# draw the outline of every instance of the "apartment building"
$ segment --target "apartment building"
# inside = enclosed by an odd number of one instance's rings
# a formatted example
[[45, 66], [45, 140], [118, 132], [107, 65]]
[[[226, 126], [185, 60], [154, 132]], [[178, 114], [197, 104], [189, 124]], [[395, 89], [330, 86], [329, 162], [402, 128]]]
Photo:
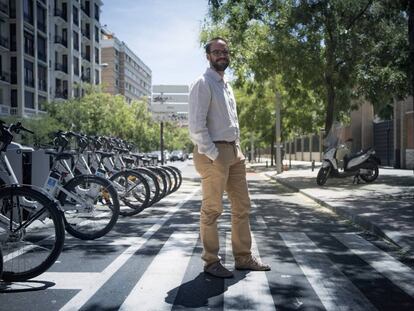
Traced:
[[103, 4], [101, 0], [0, 0], [0, 115], [32, 116], [44, 112], [43, 102], [47, 101], [65, 99], [82, 95], [82, 86], [86, 83], [100, 84], [101, 69], [100, 52], [100, 11]]
[[102, 29], [102, 39], [101, 43], [102, 63], [106, 64], [102, 71], [102, 84], [105, 91], [114, 94], [121, 94], [125, 96], [126, 101], [130, 103], [133, 100], [137, 100], [145, 96], [150, 97], [151, 93], [151, 88], [152, 74], [151, 70], [125, 43], [114, 36], [114, 34], [105, 29]]

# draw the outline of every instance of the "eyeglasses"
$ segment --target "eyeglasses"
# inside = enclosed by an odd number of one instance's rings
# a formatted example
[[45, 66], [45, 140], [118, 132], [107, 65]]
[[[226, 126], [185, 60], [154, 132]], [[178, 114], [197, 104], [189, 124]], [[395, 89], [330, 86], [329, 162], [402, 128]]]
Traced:
[[222, 56], [220, 55], [227, 56], [229, 55], [229, 51], [227, 50], [214, 50], [209, 53], [210, 54], [211, 54], [217, 57], [218, 56]]

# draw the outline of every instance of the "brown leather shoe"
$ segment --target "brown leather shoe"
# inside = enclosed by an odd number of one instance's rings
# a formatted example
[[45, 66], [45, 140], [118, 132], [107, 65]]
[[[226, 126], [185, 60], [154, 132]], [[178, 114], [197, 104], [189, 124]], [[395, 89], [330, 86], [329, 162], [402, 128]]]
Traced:
[[231, 278], [233, 277], [233, 273], [227, 269], [222, 265], [220, 261], [218, 261], [204, 267], [204, 272], [212, 275], [216, 277], [223, 278]]
[[260, 260], [253, 256], [251, 256], [245, 260], [237, 262], [236, 261], [235, 268], [238, 270], [242, 270], [261, 271], [270, 271], [271, 267], [268, 265], [261, 262]]

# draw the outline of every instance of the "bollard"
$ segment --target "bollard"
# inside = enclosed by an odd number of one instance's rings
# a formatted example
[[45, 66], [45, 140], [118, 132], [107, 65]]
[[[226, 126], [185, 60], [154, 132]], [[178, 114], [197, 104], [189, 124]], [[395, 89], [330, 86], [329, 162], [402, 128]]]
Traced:
[[268, 161], [266, 159], [266, 168], [268, 168]]
[[315, 165], [315, 160], [312, 160], [312, 173], [314, 171]]

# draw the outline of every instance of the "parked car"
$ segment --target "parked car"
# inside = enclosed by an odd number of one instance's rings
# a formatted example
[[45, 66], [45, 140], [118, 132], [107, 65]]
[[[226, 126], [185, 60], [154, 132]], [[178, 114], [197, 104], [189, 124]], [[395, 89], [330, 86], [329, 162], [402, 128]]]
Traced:
[[193, 159], [193, 153], [189, 153], [191, 154], [188, 154], [188, 159], [190, 159], [188, 160]]
[[187, 158], [187, 156], [185, 152], [181, 150], [175, 150], [171, 152], [170, 157], [170, 161], [178, 161], [176, 160], [185, 161]]

